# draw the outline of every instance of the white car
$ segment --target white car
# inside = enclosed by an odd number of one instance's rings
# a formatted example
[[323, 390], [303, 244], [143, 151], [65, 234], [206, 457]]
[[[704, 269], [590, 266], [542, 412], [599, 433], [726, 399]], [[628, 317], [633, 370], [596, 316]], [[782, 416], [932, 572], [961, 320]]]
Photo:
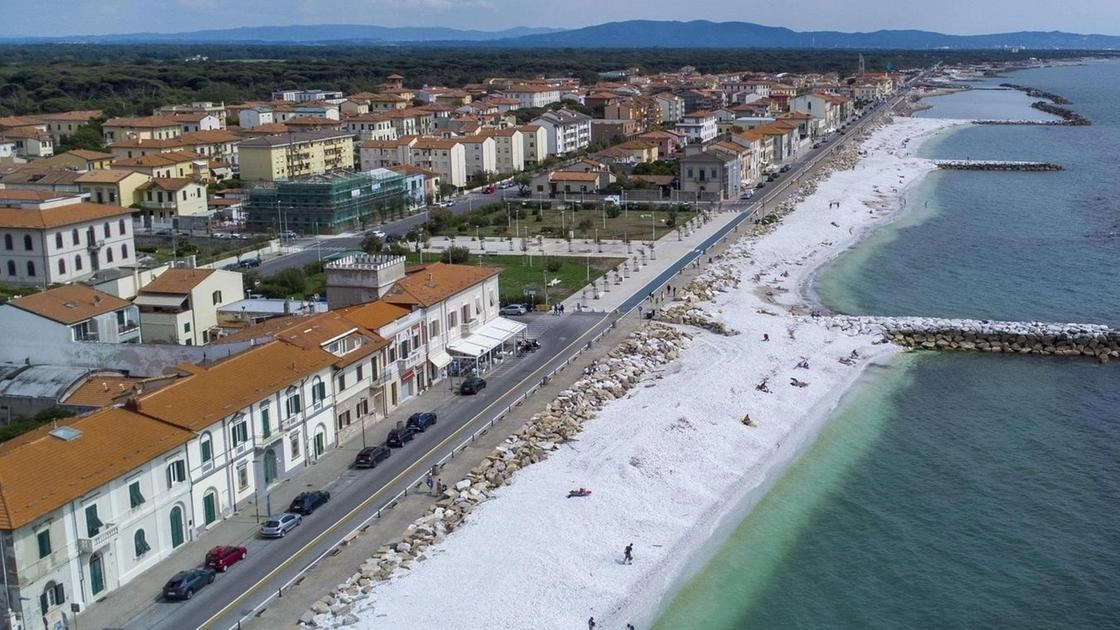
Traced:
[[269, 516], [260, 527], [260, 536], [270, 538], [284, 537], [287, 532], [299, 525], [302, 521], [302, 516], [288, 512], [277, 515]]
[[367, 233], [371, 236], [373, 236], [382, 240], [386, 240], [387, 234], [382, 230], [378, 229], [374, 229]]
[[527, 314], [528, 310], [527, 306], [523, 304], [510, 304], [501, 308], [499, 312], [502, 315], [518, 316]]

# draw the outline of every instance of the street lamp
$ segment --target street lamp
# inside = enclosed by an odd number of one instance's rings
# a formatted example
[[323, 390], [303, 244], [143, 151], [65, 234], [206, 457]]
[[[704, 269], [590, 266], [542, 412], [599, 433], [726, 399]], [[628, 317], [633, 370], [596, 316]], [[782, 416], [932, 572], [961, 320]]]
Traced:
[[590, 283], [590, 256], [588, 253], [586, 260], [586, 281]]

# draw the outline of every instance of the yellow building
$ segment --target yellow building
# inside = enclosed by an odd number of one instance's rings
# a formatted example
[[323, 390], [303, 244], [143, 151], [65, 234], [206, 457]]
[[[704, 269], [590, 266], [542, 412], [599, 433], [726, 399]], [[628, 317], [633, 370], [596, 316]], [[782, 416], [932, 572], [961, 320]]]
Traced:
[[300, 177], [323, 174], [338, 170], [354, 169], [354, 137], [350, 132], [327, 131], [311, 131], [253, 138], [241, 142], [238, 146], [241, 179], [247, 181], [283, 181]]
[[205, 180], [209, 180], [209, 160], [205, 157], [193, 153], [178, 151], [172, 151], [163, 153], [146, 155], [129, 159], [118, 159], [114, 164], [115, 168], [140, 172], [156, 178], [172, 178], [195, 177]]
[[129, 139], [159, 140], [175, 138], [181, 135], [181, 124], [176, 120], [166, 117], [153, 116], [140, 118], [113, 118], [106, 121], [102, 126], [103, 135], [107, 143], [112, 143]]
[[[140, 218], [145, 228], [163, 229], [176, 227], [175, 222], [176, 218], [193, 217], [200, 220], [193, 222], [205, 224], [209, 211], [205, 186], [196, 180], [188, 178], [153, 178], [138, 189], [138, 204], [141, 209]], [[177, 227], [187, 227], [181, 224]]]
[[76, 149], [37, 161], [37, 164], [54, 168], [69, 168], [74, 170], [83, 171], [112, 168], [112, 163], [115, 158], [113, 154], [90, 150]]
[[75, 180], [81, 193], [89, 193], [91, 202], [126, 207], [130, 207], [139, 200], [138, 189], [151, 179], [148, 175], [133, 171], [121, 169], [100, 169], [89, 171], [78, 176]]

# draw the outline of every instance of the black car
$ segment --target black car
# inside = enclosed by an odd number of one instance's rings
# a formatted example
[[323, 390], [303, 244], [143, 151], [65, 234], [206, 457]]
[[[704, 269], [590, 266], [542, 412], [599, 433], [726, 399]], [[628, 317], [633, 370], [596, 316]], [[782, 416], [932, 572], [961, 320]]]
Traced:
[[206, 567], [185, 570], [174, 575], [163, 587], [163, 595], [165, 599], [191, 599], [196, 592], [214, 581], [216, 573], [214, 569]]
[[260, 258], [250, 258], [242, 260], [238, 263], [240, 268], [255, 268], [260, 266], [261, 262]]
[[433, 412], [422, 412], [413, 414], [408, 418], [407, 425], [418, 432], [423, 432], [429, 427], [436, 424], [437, 420], [437, 415]]
[[317, 508], [328, 502], [330, 498], [330, 493], [326, 491], [318, 490], [300, 493], [292, 502], [289, 507], [288, 512], [304, 515], [309, 515], [314, 512]]
[[382, 446], [370, 446], [359, 451], [355, 459], [354, 466], [358, 468], [375, 468], [377, 464], [390, 456], [391, 452], [389, 448]]
[[486, 381], [482, 377], [472, 376], [465, 379], [460, 387], [460, 394], [465, 395], [471, 395], [476, 394], [486, 387]]
[[407, 442], [412, 440], [417, 430], [412, 427], [407, 425], [401, 428], [391, 430], [388, 435], [386, 441], [386, 445], [390, 447], [402, 447]]

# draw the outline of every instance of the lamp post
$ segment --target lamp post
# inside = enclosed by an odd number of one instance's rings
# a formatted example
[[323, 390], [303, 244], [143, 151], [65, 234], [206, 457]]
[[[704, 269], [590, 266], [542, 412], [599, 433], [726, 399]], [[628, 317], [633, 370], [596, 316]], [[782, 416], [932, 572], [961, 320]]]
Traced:
[[586, 260], [586, 281], [590, 283], [590, 256], [588, 253]]

